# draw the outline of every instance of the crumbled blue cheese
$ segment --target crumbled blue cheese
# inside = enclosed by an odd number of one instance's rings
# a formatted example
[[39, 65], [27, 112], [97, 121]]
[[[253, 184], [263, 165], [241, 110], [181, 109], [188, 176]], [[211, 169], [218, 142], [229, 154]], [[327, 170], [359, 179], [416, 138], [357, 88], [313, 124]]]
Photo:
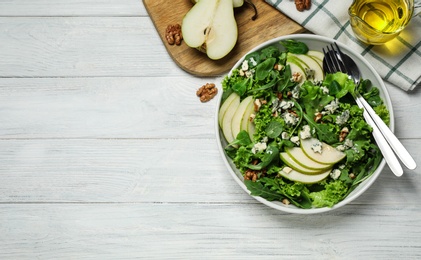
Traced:
[[245, 72], [245, 75], [247, 78], [251, 78], [253, 76], [254, 72], [254, 70], [249, 70]]
[[254, 59], [253, 57], [251, 58], [249, 59], [251, 60], [249, 60], [253, 67], [254, 67], [258, 64], [257, 63]]
[[323, 94], [327, 95], [328, 93], [329, 95], [329, 90], [326, 86], [322, 86], [321, 89]]
[[329, 104], [324, 107], [324, 109], [327, 113], [328, 114], [333, 114], [339, 107], [339, 103], [338, 99], [333, 99], [335, 100], [332, 100]]
[[354, 147], [353, 141], [350, 139], [346, 139], [344, 142], [344, 144], [338, 145], [336, 148], [337, 150], [342, 152], [346, 150]]
[[344, 146], [348, 148], [352, 148], [354, 145], [352, 140], [350, 139], [346, 139], [344, 143]]
[[302, 129], [302, 131], [300, 131], [300, 138], [303, 139], [307, 139], [311, 137], [312, 136], [311, 133], [311, 127], [308, 125], [304, 125]]
[[342, 152], [346, 150], [346, 149], [345, 145], [339, 145], [336, 147], [336, 151], [337, 150]]
[[255, 154], [263, 151], [266, 150], [267, 146], [268, 145], [264, 142], [259, 142], [255, 144], [254, 144], [253, 148], [251, 150], [252, 153]]
[[316, 70], [306, 67], [305, 70], [305, 74], [308, 79], [314, 79], [315, 71]]
[[342, 112], [342, 114], [336, 117], [336, 124], [341, 125], [345, 124], [348, 120], [350, 116], [350, 114], [349, 110], [346, 110]]
[[321, 154], [322, 152], [322, 143], [318, 140], [313, 144], [311, 145], [311, 149], [314, 151], [312, 152], [319, 153]]
[[336, 180], [340, 177], [341, 173], [342, 172], [338, 169], [335, 169], [330, 172], [330, 177], [335, 180]]
[[292, 95], [293, 98], [298, 99], [299, 97], [300, 89], [300, 85], [295, 86], [297, 87], [293, 87], [295, 88], [291, 91]]
[[296, 144], [297, 146], [300, 145], [300, 140], [298, 136], [292, 136], [290, 139], [290, 141]]
[[242, 64], [241, 69], [244, 71], [248, 71], [249, 67], [248, 62], [247, 60], [244, 60]]
[[295, 105], [293, 101], [288, 101], [282, 100], [279, 105], [279, 106], [282, 110], [286, 110], [291, 108], [295, 106], [293, 105]]
[[299, 120], [300, 119], [291, 113], [287, 112], [283, 114], [283, 117], [286, 123], [292, 125], [294, 125], [298, 123]]
[[290, 136], [289, 135], [287, 132], [283, 132], [281, 133], [281, 137], [284, 141], [285, 140], [289, 139]]

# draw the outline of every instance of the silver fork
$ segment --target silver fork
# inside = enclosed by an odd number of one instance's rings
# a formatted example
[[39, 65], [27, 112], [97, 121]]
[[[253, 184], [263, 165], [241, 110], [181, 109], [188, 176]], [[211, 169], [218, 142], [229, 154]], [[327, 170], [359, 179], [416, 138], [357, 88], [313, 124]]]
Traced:
[[[376, 113], [363, 97], [355, 90], [353, 95], [356, 102], [359, 107], [364, 109], [363, 115], [368, 124], [370, 124], [373, 128], [373, 135], [387, 163], [396, 176], [400, 176], [404, 173], [392, 149], [394, 150], [396, 154], [405, 166], [409, 169], [416, 169], [416, 163], [412, 157], [402, 144]], [[349, 75], [354, 81], [357, 87], [361, 78], [359, 70], [355, 62], [348, 56], [341, 51], [336, 43], [333, 45], [326, 47], [327, 51], [323, 49], [325, 56], [323, 63], [325, 72], [328, 73], [334, 73], [340, 71]]]

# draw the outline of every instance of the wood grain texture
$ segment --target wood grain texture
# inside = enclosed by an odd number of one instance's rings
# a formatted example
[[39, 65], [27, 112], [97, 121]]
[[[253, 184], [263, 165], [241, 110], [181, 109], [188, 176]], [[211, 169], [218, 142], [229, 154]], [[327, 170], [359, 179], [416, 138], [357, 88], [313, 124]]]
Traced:
[[160, 77], [164, 74], [168, 76], [185, 75], [184, 71], [177, 66], [168, 55], [148, 17], [21, 17], [17, 18], [11, 17], [0, 17], [1, 46], [0, 53], [2, 60], [0, 64], [0, 77], [109, 77], [113, 76], [122, 77], [133, 77], [145, 75]]
[[9, 224], [7, 228], [0, 228], [0, 258], [29, 259], [35, 257], [42, 259], [53, 259], [58, 257], [64, 259], [86, 258], [91, 259], [236, 259], [377, 259], [417, 259], [421, 257], [419, 224], [420, 210], [415, 208], [406, 209], [408, 216], [397, 214], [397, 210], [388, 206], [354, 205], [339, 210], [335, 213], [315, 216], [300, 216], [284, 214], [257, 204], [252, 204], [247, 207], [241, 204], [130, 204], [66, 204], [52, 205], [44, 204], [0, 205], [0, 212], [13, 212], [13, 215], [6, 215], [0, 220]]
[[7, 17], [54, 17], [67, 17], [71, 16], [75, 17], [82, 16], [93, 17], [106, 16], [110, 17], [139, 16], [146, 16], [147, 12], [142, 4], [139, 0], [121, 0], [117, 1], [107, 0], [82, 0], [78, 1], [72, 0], [57, 0], [53, 1], [49, 0], [39, 0], [35, 1], [31, 0], [9, 0], [7, 1], [0, 1], [0, 16]]
[[180, 46], [168, 44], [165, 38], [165, 31], [168, 25], [173, 24], [181, 24], [184, 16], [191, 8], [193, 4], [189, 1], [183, 0], [166, 1], [168, 0], [142, 0], [168, 52], [173, 59], [181, 68], [190, 73], [197, 76], [216, 76], [228, 72], [237, 61], [250, 50], [259, 44], [276, 37], [294, 33], [305, 32], [304, 28], [293, 21], [262, 0], [254, 1], [258, 12], [258, 17], [254, 22], [251, 18], [255, 12], [246, 3], [243, 7], [235, 9], [235, 16], [238, 28], [238, 38], [237, 43], [233, 50], [226, 56], [219, 60], [211, 60], [204, 54], [195, 49], [189, 47], [183, 42]]

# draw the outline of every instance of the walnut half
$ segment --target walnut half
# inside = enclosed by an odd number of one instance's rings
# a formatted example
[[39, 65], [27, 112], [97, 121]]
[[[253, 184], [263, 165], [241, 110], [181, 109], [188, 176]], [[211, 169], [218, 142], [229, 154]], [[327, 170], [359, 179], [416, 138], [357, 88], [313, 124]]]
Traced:
[[295, 0], [296, 9], [301, 12], [305, 10], [309, 10], [311, 7], [311, 0]]
[[180, 24], [177, 24], [173, 25], [168, 25], [167, 29], [166, 30], [166, 34], [165, 36], [167, 40], [168, 44], [172, 45], [177, 44], [175, 45], [180, 45], [183, 38], [182, 35], [181, 26]]
[[207, 83], [197, 90], [196, 94], [200, 99], [200, 100], [202, 103], [210, 101], [211, 99], [217, 95], [218, 91], [218, 90], [215, 85], [216, 84], [211, 83]]

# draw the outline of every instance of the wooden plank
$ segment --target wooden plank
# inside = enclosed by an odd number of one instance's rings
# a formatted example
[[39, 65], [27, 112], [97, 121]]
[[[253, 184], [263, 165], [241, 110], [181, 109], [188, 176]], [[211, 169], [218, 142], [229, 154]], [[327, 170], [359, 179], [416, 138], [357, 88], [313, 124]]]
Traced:
[[108, 16], [113, 17], [136, 16], [146, 16], [147, 13], [142, 3], [138, 0], [118, 0], [120, 1], [108, 0], [40, 0], [35, 1], [27, 0], [12, 0], [8, 1], [0, 1], [0, 16], [7, 17], [38, 16], [48, 17], [53, 16]]
[[[109, 202], [146, 203], [238, 203], [253, 204], [258, 203], [238, 186], [224, 165], [214, 139], [187, 139], [40, 139], [8, 140], [0, 139], [0, 203], [105, 203]], [[398, 207], [418, 205], [418, 201], [421, 196], [421, 186], [415, 184], [419, 182], [421, 170], [407, 171], [397, 180], [387, 166], [374, 185], [367, 192], [353, 203], [366, 205], [387, 205]], [[403, 141], [419, 163], [421, 140]]]
[[[5, 259], [138, 259], [277, 259], [281, 258], [318, 259], [419, 259], [421, 255], [421, 237], [419, 221], [421, 212], [419, 207], [412, 208], [371, 205], [364, 206], [356, 205], [341, 209], [334, 213], [308, 216], [300, 216], [281, 213], [256, 204], [246, 206], [241, 204], [131, 204], [42, 204], [0, 205], [0, 258]], [[402, 215], [403, 210], [411, 214]]]
[[116, 76], [161, 76], [165, 74], [166, 76], [185, 75], [185, 72], [178, 68], [169, 56], [157, 35], [151, 21], [148, 17], [44, 17], [20, 17], [16, 18], [0, 17], [0, 49], [0, 77], [47, 77]]
[[[0, 115], [1, 119], [0, 130], [0, 138], [188, 138], [215, 138], [215, 130], [216, 98], [207, 103], [201, 103], [195, 92], [198, 88], [207, 83], [209, 79], [193, 78], [162, 78], [146, 77], [134, 78], [33, 78], [29, 79], [7, 78], [0, 79]], [[220, 90], [219, 79], [209, 81], [217, 83]]]
[[202, 202], [223, 203], [228, 201], [233, 202], [241, 200], [245, 203], [254, 202], [237, 184], [226, 169], [213, 139], [97, 139], [93, 140], [79, 139], [68, 140], [56, 139], [42, 139], [38, 140], [0, 140], [0, 203], [37, 202], [162, 202]]
[[259, 44], [276, 37], [295, 33], [304, 32], [304, 28], [299, 25], [262, 0], [254, 2], [258, 11], [258, 18], [252, 22], [251, 18], [255, 12], [246, 3], [244, 7], [236, 8], [235, 16], [238, 28], [238, 38], [237, 43], [233, 50], [226, 56], [219, 60], [211, 60], [203, 53], [189, 47], [183, 42], [180, 46], [168, 44], [165, 37], [165, 30], [168, 25], [173, 24], [181, 24], [184, 16], [191, 8], [193, 4], [189, 1], [183, 0], [166, 1], [168, 0], [142, 0], [168, 52], [173, 59], [181, 68], [194, 75], [201, 76], [216, 76], [228, 72], [237, 61], [251, 49]]

